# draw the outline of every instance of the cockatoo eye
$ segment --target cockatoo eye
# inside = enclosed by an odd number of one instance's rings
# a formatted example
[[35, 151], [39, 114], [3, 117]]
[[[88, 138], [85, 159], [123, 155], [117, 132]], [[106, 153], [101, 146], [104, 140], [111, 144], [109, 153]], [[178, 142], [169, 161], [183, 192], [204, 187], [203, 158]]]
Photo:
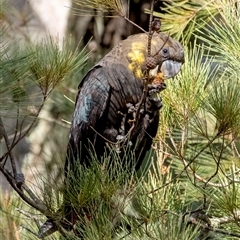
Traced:
[[165, 54], [167, 54], [168, 53], [168, 49], [166, 48], [165, 48], [161, 51]]

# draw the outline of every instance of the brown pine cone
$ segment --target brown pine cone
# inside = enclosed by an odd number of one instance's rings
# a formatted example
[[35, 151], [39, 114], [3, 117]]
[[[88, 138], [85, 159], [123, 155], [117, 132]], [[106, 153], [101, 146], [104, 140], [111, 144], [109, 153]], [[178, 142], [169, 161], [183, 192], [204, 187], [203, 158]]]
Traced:
[[152, 22], [152, 27], [151, 25], [152, 31], [154, 31], [159, 32], [160, 30], [161, 24], [160, 19], [156, 18], [154, 18], [154, 20]]
[[157, 66], [157, 62], [156, 58], [152, 57], [147, 57], [146, 60], [146, 65], [148, 69], [153, 69]]

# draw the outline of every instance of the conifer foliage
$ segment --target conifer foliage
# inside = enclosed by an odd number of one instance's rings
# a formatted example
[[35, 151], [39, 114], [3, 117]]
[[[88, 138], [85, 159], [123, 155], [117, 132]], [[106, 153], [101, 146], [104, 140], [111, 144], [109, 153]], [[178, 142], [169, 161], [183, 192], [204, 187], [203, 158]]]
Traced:
[[[75, 183], [72, 190], [68, 193], [72, 200], [72, 204], [81, 207], [85, 213], [85, 219], [77, 223], [73, 231], [68, 232], [59, 225], [59, 231], [45, 238], [48, 239], [78, 239], [81, 234], [86, 239], [183, 239], [240, 239], [239, 223], [240, 215], [239, 169], [240, 149], [239, 135], [240, 131], [240, 86], [239, 82], [240, 70], [239, 66], [240, 56], [240, 4], [238, 0], [175, 0], [165, 2], [160, 14], [157, 9], [146, 9], [145, 13], [161, 19], [161, 30], [182, 43], [185, 49], [185, 62], [180, 73], [171, 80], [166, 81], [167, 88], [160, 94], [163, 100], [163, 106], [161, 110], [158, 134], [154, 141], [152, 150], [145, 159], [145, 163], [137, 174], [131, 168], [127, 173], [118, 163], [111, 167], [110, 159], [114, 158], [116, 163], [122, 161], [113, 150], [104, 156], [104, 163], [100, 165], [94, 150], [89, 148], [92, 164], [87, 170], [82, 167], [76, 170], [78, 177], [72, 179]], [[16, 171], [16, 164], [12, 155], [12, 150], [32, 129], [44, 104], [52, 92], [58, 85], [84, 66], [89, 56], [85, 48], [80, 52], [71, 49], [71, 41], [66, 41], [63, 49], [59, 50], [55, 42], [51, 38], [35, 46], [20, 47], [18, 42], [11, 44], [6, 39], [8, 28], [2, 30], [0, 67], [1, 73], [0, 87], [1, 101], [0, 114], [0, 140], [7, 145], [7, 150], [0, 155], [0, 169], [19, 197], [12, 195], [2, 197], [0, 218], [5, 229], [15, 229], [9, 233], [0, 229], [5, 239], [38, 239], [37, 233], [40, 226], [48, 217], [54, 218], [57, 222], [62, 219], [63, 213], [57, 211], [62, 203], [64, 190], [38, 176], [44, 186], [41, 192], [35, 192], [30, 183], [25, 183], [23, 175]], [[92, 14], [94, 8], [98, 14], [124, 18], [129, 22], [129, 5], [120, 0], [82, 1], [75, 0], [78, 14]], [[9, 129], [7, 125], [8, 119], [16, 119], [15, 129]], [[129, 159], [135, 156], [129, 149], [123, 157]], [[5, 10], [1, 8], [1, 19]], [[129, 179], [126, 184], [122, 184], [125, 179]], [[72, 194], [79, 190], [79, 194]]]

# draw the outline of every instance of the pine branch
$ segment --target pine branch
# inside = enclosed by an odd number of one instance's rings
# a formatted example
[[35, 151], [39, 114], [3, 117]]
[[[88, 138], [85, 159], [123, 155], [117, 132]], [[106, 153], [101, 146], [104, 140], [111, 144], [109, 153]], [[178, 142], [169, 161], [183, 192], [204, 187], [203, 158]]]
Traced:
[[45, 205], [40, 202], [42, 201], [38, 199], [32, 191], [25, 187], [24, 182], [21, 187], [27, 189], [28, 193], [30, 194], [31, 198], [27, 197], [23, 191], [16, 185], [16, 181], [15, 180], [7, 170], [0, 164], [0, 170], [4, 175], [8, 181], [9, 183], [13, 188], [19, 195], [24, 201], [37, 210], [38, 210], [42, 213], [47, 216], [51, 216], [52, 214], [49, 212], [48, 211]]
[[[176, 0], [174, 1], [164, 1], [164, 6], [162, 9], [163, 13], [154, 12], [153, 15], [154, 16], [161, 18], [163, 25], [162, 30], [169, 33], [172, 36], [178, 39], [183, 39], [183, 41], [189, 42], [190, 39], [196, 31], [197, 29], [201, 29], [205, 24], [205, 22], [209, 22], [216, 14], [220, 12], [220, 10], [223, 6], [217, 1], [213, 0], [209, 1], [205, 0], [199, 0], [201, 1], [195, 0], [190, 1], [180, 0]], [[146, 13], [150, 14], [150, 10], [145, 10]]]
[[[236, 218], [228, 217], [212, 218], [208, 218], [208, 223], [204, 221], [201, 220], [204, 220], [200, 218], [202, 218], [201, 214], [196, 213], [192, 213], [194, 214], [191, 214], [188, 220], [191, 224], [198, 226], [204, 231], [210, 231], [216, 233], [224, 234], [224, 235], [236, 237], [240, 238], [240, 234], [233, 232], [217, 228], [213, 226], [218, 226], [224, 224], [237, 221], [238, 220], [240, 220], [240, 218], [238, 214], [238, 217]], [[239, 210], [238, 213], [239, 214]], [[206, 215], [205, 217], [207, 217]]]
[[0, 129], [1, 135], [2, 133], [7, 147], [8, 153], [8, 155], [10, 158], [11, 165], [13, 173], [15, 178], [17, 177], [17, 173], [15, 161], [12, 155], [11, 150], [11, 146], [6, 132], [2, 121], [2, 119], [0, 116]]
[[94, 1], [88, 0], [84, 1], [84, 2], [80, 0], [74, 0], [73, 2], [80, 7], [78, 8], [73, 9], [75, 13], [81, 16], [87, 15], [94, 16], [95, 16], [95, 10], [96, 10], [103, 13], [109, 13], [113, 15], [110, 17], [121, 17], [134, 26], [139, 29], [143, 32], [147, 32], [145, 30], [138, 25], [129, 19], [129, 10], [130, 4], [129, 0], [128, 1], [127, 5], [127, 9], [125, 9], [124, 4], [122, 0], [105, 0], [101, 1], [97, 0], [92, 0]]

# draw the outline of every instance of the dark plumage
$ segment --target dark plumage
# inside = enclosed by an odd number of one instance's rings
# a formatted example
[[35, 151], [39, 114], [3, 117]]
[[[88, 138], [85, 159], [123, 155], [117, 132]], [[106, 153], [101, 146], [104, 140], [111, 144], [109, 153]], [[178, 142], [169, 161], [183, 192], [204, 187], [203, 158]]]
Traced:
[[[71, 127], [66, 165], [66, 169], [72, 158], [78, 158], [79, 163], [89, 166], [89, 157], [88, 155], [90, 146], [88, 146], [89, 140], [93, 145], [97, 156], [102, 156], [104, 152], [104, 147], [108, 138], [111, 142], [117, 142], [117, 137], [126, 134], [132, 125], [128, 120], [133, 120], [133, 113], [129, 112], [128, 104], [130, 103], [134, 106], [139, 103], [142, 95], [143, 85], [141, 80], [137, 80], [131, 72], [123, 65], [119, 63], [115, 63], [108, 67], [94, 67], [86, 76], [80, 86]], [[156, 134], [159, 120], [159, 109], [161, 105], [160, 99], [154, 100], [148, 98], [148, 105], [144, 112], [141, 116], [139, 124], [133, 134], [132, 138], [130, 139], [134, 147], [138, 138], [138, 145], [136, 152], [136, 159], [140, 158], [137, 166], [137, 170], [145, 153], [150, 148], [152, 141]], [[123, 123], [125, 117], [124, 133], [120, 130]], [[80, 147], [79, 142], [87, 147]]]
[[[91, 163], [91, 158], [89, 155], [89, 142], [93, 146], [99, 161], [105, 150], [106, 142], [116, 142], [124, 137], [132, 126], [131, 120], [133, 120], [141, 98], [143, 94], [144, 82], [144, 73], [146, 69], [147, 46], [148, 34], [139, 34], [131, 36], [127, 39], [121, 42], [96, 65], [88, 72], [80, 83], [71, 126], [65, 166], [65, 180], [69, 181], [69, 174], [72, 174], [76, 168], [76, 164], [84, 164], [87, 168]], [[156, 135], [159, 121], [159, 110], [162, 106], [161, 99], [155, 96], [160, 91], [162, 86], [160, 82], [166, 78], [172, 77], [177, 74], [184, 60], [183, 49], [179, 43], [165, 34], [161, 33], [154, 33], [151, 46], [151, 54], [154, 58], [152, 62], [157, 66], [150, 73], [153, 83], [149, 85], [146, 101], [142, 106], [137, 124], [128, 140], [134, 148], [136, 162], [131, 164], [138, 170], [145, 156], [146, 152], [150, 149], [153, 139]], [[66, 218], [73, 223], [75, 218], [70, 207], [65, 207]], [[122, 149], [116, 149], [121, 152]]]
[[[88, 148], [82, 146], [87, 146], [89, 141], [92, 143], [95, 149], [97, 156], [102, 156], [107, 139], [112, 142], [116, 142], [118, 137], [126, 134], [133, 124], [128, 122], [134, 118], [129, 105], [136, 108], [143, 94], [143, 78], [145, 67], [145, 59], [147, 55], [147, 42], [148, 38], [147, 34], [136, 34], [121, 42], [96, 65], [89, 71], [80, 83], [70, 131], [66, 165], [66, 175], [67, 173], [68, 165], [72, 158], [78, 159], [79, 163], [89, 165]], [[138, 144], [135, 153], [139, 163], [135, 166], [137, 171], [146, 153], [150, 149], [153, 139], [156, 135], [159, 121], [159, 110], [161, 106], [161, 99], [151, 96], [151, 90], [148, 94], [146, 103], [142, 107], [140, 118], [130, 140], [134, 147]], [[172, 77], [180, 70], [180, 66], [175, 72], [174, 66], [170, 64], [161, 73], [161, 66], [165, 60], [173, 60], [174, 62], [183, 63], [183, 49], [181, 45], [170, 37], [162, 33], [154, 33], [152, 41], [152, 54], [156, 58], [157, 70], [154, 75], [161, 74], [161, 79]], [[124, 122], [124, 132], [121, 132], [121, 126]], [[157, 85], [154, 90], [158, 91]], [[164, 76], [166, 71], [168, 76]]]

